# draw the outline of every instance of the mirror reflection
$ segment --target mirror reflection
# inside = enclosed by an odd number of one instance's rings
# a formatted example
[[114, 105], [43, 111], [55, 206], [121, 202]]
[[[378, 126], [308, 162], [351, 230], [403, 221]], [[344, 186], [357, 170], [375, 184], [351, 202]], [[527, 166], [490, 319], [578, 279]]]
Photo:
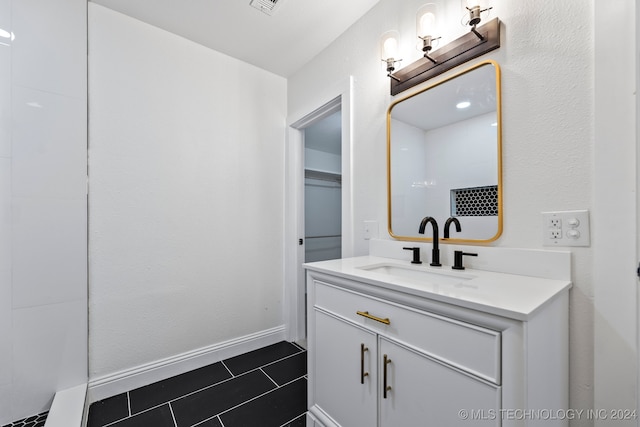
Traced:
[[444, 225], [448, 218], [457, 218], [462, 226], [459, 233], [451, 226], [449, 242], [488, 242], [498, 238], [502, 230], [500, 72], [498, 64], [492, 61], [485, 61], [447, 79], [391, 104], [387, 114], [388, 196], [389, 233], [392, 237], [403, 240], [430, 240], [430, 233], [423, 235], [418, 233], [420, 222], [426, 215], [435, 218], [440, 227], [440, 236], [442, 240]]

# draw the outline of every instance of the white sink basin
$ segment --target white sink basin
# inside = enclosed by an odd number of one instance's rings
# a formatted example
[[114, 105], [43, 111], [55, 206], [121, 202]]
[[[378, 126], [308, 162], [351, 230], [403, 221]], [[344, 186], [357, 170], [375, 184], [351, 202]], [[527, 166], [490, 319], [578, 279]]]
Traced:
[[474, 278], [472, 275], [443, 271], [441, 272], [432, 270], [428, 270], [424, 267], [397, 265], [399, 264], [388, 264], [384, 263], [365, 266], [358, 268], [368, 271], [393, 276], [422, 280], [435, 284], [452, 285], [457, 285]]

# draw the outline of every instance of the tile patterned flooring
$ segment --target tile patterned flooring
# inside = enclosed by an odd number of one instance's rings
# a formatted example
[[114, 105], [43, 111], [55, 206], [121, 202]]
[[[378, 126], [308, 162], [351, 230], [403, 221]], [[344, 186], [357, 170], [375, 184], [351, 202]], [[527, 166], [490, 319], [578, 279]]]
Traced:
[[275, 344], [152, 384], [93, 403], [90, 408], [88, 427], [255, 427], [296, 427], [305, 425], [307, 378], [306, 351], [297, 345], [283, 341]]
[[45, 423], [48, 413], [48, 411], [43, 413], [26, 418], [22, 420], [16, 421], [12, 423], [4, 425], [3, 427], [44, 427]]

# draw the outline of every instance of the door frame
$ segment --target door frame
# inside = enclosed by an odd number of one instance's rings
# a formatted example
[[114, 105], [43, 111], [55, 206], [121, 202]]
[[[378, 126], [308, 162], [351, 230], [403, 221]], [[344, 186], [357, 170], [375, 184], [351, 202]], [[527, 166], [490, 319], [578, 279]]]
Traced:
[[287, 137], [285, 149], [284, 263], [284, 321], [288, 341], [306, 340], [305, 301], [304, 247], [298, 243], [304, 237], [304, 128], [341, 109], [341, 114], [342, 214], [341, 237], [342, 257], [354, 256], [352, 179], [353, 91], [353, 76], [335, 85], [333, 89], [325, 91], [322, 98], [310, 99], [307, 107], [287, 118]]
[[[592, 255], [594, 260], [593, 275], [593, 408], [604, 411], [617, 410], [637, 410], [639, 405], [638, 387], [640, 380], [638, 349], [638, 311], [639, 307], [637, 278], [635, 274], [638, 260], [637, 249], [638, 210], [637, 157], [638, 130], [636, 85], [637, 81], [638, 57], [635, 42], [637, 36], [636, 11], [634, 3], [626, 0], [617, 0], [613, 2], [594, 2], [594, 126], [593, 219], [592, 223], [593, 243]], [[610, 425], [610, 419], [595, 419], [594, 425], [598, 427]], [[621, 421], [620, 425], [638, 425], [636, 420]]]

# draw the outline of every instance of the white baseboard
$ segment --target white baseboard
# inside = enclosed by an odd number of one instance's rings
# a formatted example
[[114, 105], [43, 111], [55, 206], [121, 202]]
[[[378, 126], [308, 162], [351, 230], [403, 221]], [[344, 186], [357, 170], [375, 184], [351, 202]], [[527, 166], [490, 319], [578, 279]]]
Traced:
[[284, 340], [286, 336], [284, 325], [280, 326], [194, 350], [160, 360], [92, 379], [88, 382], [88, 404], [177, 375], [232, 357]]

